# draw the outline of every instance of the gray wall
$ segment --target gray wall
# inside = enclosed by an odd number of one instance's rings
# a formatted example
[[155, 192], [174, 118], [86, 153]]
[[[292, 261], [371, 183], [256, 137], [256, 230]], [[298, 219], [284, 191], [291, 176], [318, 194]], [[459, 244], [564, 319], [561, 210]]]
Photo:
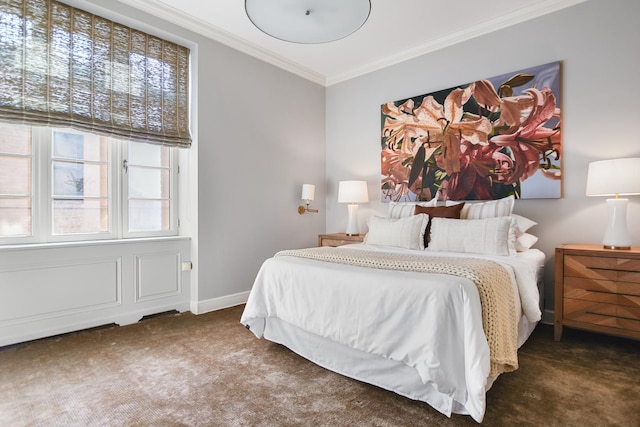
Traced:
[[[316, 245], [317, 234], [324, 231], [324, 217], [325, 119], [324, 115], [325, 91], [323, 87], [214, 42], [200, 45], [199, 133], [198, 174], [200, 289], [199, 301], [250, 290], [261, 262], [281, 249]], [[316, 184], [316, 200], [321, 213], [301, 215], [297, 213], [303, 183]]]
[[[188, 152], [181, 152], [182, 210], [182, 234], [193, 237], [192, 256], [195, 262], [191, 280], [198, 284], [191, 297], [200, 302], [220, 298], [250, 290], [258, 270], [263, 261], [280, 249], [313, 246], [325, 227], [324, 191], [325, 173], [325, 88], [214, 41], [112, 0], [91, 0], [90, 4], [77, 0], [67, 0], [72, 4], [142, 30], [180, 42], [191, 48], [195, 107], [192, 111], [194, 145]], [[297, 214], [303, 182], [316, 184], [316, 200], [311, 206], [319, 208], [320, 214]]]
[[[368, 180], [371, 203], [360, 206], [360, 222], [363, 228], [367, 217], [373, 213], [384, 214], [387, 206], [380, 202], [380, 104], [447, 88], [464, 83], [554, 61], [562, 61], [563, 167], [563, 199], [517, 200], [514, 211], [539, 222], [538, 226], [531, 231], [541, 238], [537, 245], [547, 256], [545, 279], [546, 285], [546, 308], [553, 310], [553, 249], [561, 243], [600, 243], [606, 220], [605, 198], [589, 198], [585, 196], [586, 171], [590, 161], [619, 157], [640, 156], [640, 139], [637, 133], [636, 109], [640, 95], [640, 51], [638, 47], [640, 4], [637, 0], [618, 0], [609, 2], [593, 0], [450, 47], [327, 88], [327, 232], [343, 231], [346, 226], [346, 207], [337, 203], [337, 182], [344, 179], [364, 179]], [[640, 244], [640, 196], [631, 196], [628, 217], [634, 246]]]

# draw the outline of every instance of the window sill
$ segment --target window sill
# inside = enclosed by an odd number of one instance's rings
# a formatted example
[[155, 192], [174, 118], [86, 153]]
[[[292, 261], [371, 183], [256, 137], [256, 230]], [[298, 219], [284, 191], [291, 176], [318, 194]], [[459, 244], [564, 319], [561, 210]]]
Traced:
[[93, 246], [117, 245], [122, 244], [147, 243], [171, 241], [190, 240], [190, 237], [180, 236], [162, 236], [160, 237], [130, 238], [126, 239], [92, 240], [81, 241], [63, 242], [36, 243], [22, 244], [0, 245], [0, 252], [41, 249], [60, 248], [82, 247]]

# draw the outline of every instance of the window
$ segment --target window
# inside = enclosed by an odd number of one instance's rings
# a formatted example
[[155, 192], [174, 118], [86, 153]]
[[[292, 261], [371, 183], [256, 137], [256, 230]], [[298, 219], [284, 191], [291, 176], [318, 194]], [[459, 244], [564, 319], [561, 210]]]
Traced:
[[176, 147], [187, 148], [192, 144], [189, 126], [189, 70], [190, 52], [188, 48], [54, 0], [14, 0], [0, 2], [0, 151], [0, 244], [176, 235]]
[[135, 143], [127, 143], [128, 160], [124, 160], [127, 172], [127, 184], [123, 187], [126, 193], [127, 210], [126, 221], [128, 234], [133, 235], [140, 233], [160, 233], [170, 231], [172, 227], [173, 196], [174, 190], [173, 171], [171, 157], [171, 151], [170, 147]]
[[32, 235], [32, 207], [33, 203], [32, 182], [32, 168], [33, 160], [30, 128], [21, 126], [13, 126], [0, 123], [0, 237], [28, 236]]
[[107, 138], [94, 135], [58, 130], [52, 131], [51, 154], [51, 176], [52, 182], [50, 194], [53, 235], [97, 233], [106, 233], [110, 231], [109, 218], [110, 175], [109, 170], [110, 163]]
[[177, 173], [176, 148], [133, 142], [127, 142], [73, 130], [0, 124], [0, 244], [106, 239], [177, 235], [176, 203]]

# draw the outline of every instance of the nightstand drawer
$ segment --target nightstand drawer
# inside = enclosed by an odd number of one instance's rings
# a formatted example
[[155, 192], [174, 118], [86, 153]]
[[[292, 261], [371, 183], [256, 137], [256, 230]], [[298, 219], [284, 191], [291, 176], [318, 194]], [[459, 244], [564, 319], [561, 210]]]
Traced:
[[351, 244], [362, 243], [364, 239], [364, 235], [348, 235], [344, 233], [335, 233], [331, 234], [322, 234], [318, 236], [318, 246], [329, 246], [334, 247]]
[[569, 276], [590, 278], [604, 280], [624, 281], [636, 283], [640, 283], [640, 259], [614, 258], [609, 258], [575, 255], [565, 255], [564, 260], [564, 275]]
[[587, 278], [567, 276], [564, 280], [564, 297], [569, 298], [600, 302], [628, 305], [640, 305], [640, 284], [627, 282], [618, 282], [607, 280], [600, 280]]
[[336, 247], [350, 244], [359, 243], [357, 242], [341, 239], [324, 238], [323, 240], [322, 238], [322, 246], [329, 246]]
[[[627, 324], [640, 326], [640, 307], [637, 306], [633, 307], [622, 306], [615, 304], [600, 303], [596, 302], [570, 299], [564, 299], [564, 316], [566, 319], [593, 324], [618, 328], [624, 328]], [[634, 331], [639, 329], [632, 328]]]

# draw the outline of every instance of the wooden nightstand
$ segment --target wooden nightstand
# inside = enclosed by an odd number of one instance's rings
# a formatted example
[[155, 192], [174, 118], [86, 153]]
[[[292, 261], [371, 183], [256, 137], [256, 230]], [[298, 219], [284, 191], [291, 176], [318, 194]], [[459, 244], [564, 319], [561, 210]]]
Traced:
[[601, 245], [573, 244], [565, 244], [555, 249], [555, 316], [554, 337], [557, 342], [561, 339], [563, 326], [572, 327], [638, 339], [640, 339], [640, 247], [633, 247], [629, 250], [605, 250]]
[[345, 245], [359, 243], [363, 243], [364, 235], [349, 236], [344, 233], [335, 233], [333, 234], [322, 234], [318, 235], [318, 246], [330, 246], [335, 247]]

